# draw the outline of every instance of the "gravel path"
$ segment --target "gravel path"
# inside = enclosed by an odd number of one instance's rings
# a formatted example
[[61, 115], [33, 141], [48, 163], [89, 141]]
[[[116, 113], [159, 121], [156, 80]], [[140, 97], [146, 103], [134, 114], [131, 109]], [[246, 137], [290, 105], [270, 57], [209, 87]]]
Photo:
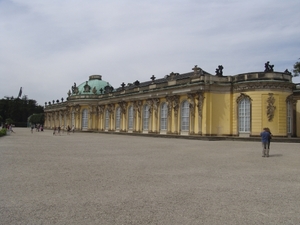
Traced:
[[261, 144], [254, 142], [207, 141], [145, 137], [92, 133], [61, 134], [61, 136], [53, 136], [50, 130], [31, 134], [29, 128], [15, 128], [16, 133], [0, 138], [0, 224], [6, 225], [29, 224], [73, 224], [85, 225], [90, 224], [113, 225], [146, 224], [169, 225], [228, 224], [233, 225], [250, 224], [300, 224], [300, 149], [298, 143], [271, 143], [270, 158], [261, 158]]

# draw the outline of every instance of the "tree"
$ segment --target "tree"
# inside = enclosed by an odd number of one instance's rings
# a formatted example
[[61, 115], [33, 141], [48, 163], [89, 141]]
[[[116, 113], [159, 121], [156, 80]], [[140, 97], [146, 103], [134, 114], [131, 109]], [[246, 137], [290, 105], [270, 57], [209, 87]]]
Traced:
[[7, 118], [6, 121], [7, 124], [13, 124], [14, 122], [11, 118]]
[[293, 76], [296, 77], [300, 75], [300, 61], [299, 61], [295, 63], [293, 67]]
[[27, 97], [23, 97], [22, 99], [17, 98], [15, 99], [8, 98], [4, 99], [0, 99], [0, 116], [2, 117], [2, 121], [6, 121], [9, 118], [13, 120], [15, 125], [18, 126], [27, 126], [27, 120], [30, 115], [35, 114], [43, 113], [43, 107], [38, 105], [36, 101], [32, 99], [28, 99]]
[[42, 113], [38, 114], [34, 114], [29, 117], [29, 122], [32, 124], [43, 124], [44, 122], [44, 114]]

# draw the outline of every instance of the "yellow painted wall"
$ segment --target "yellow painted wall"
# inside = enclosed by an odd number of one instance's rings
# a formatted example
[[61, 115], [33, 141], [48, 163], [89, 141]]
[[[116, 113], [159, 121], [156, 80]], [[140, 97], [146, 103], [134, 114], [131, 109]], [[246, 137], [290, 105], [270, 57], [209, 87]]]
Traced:
[[296, 106], [296, 123], [297, 137], [300, 137], [300, 100], [298, 100]]
[[231, 124], [232, 120], [232, 98], [230, 93], [206, 93], [203, 108], [203, 118], [202, 122], [203, 134], [208, 135], [206, 134], [217, 135], [230, 135], [232, 132], [232, 128]]

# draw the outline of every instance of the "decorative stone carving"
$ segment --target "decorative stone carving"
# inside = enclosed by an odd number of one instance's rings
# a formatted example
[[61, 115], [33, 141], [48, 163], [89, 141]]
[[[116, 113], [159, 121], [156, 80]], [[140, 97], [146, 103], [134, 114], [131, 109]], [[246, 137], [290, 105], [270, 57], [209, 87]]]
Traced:
[[59, 117], [59, 112], [55, 112], [55, 117], [58, 121]]
[[268, 121], [272, 121], [274, 117], [275, 109], [276, 111], [276, 106], [274, 106], [275, 100], [274, 95], [273, 97], [273, 93], [269, 93], [269, 96], [267, 100], [267, 113]]
[[292, 75], [292, 74], [287, 68], [284, 72], [285, 74]]
[[203, 76], [203, 70], [196, 65], [195, 64], [194, 68], [191, 69], [195, 72], [194, 73], [193, 77], [196, 77]]
[[191, 93], [187, 95], [188, 97], [189, 106], [191, 115], [193, 118], [195, 115], [195, 98], [196, 94], [195, 93]]
[[122, 114], [126, 114], [127, 102], [123, 101], [118, 103], [120, 107], [121, 111]]
[[178, 73], [171, 72], [170, 75], [166, 76], [166, 79], [169, 80], [175, 80], [175, 78], [180, 74]]
[[90, 117], [89, 118], [91, 119], [93, 114], [95, 114], [95, 107], [93, 105], [89, 105], [88, 109], [89, 111]]
[[138, 112], [139, 117], [141, 117], [141, 111], [142, 105], [142, 101], [138, 100], [140, 101], [134, 101], [133, 104], [134, 110]]
[[88, 85], [88, 81], [86, 81], [86, 84], [84, 86], [84, 91], [82, 92], [86, 93], [89, 93], [91, 89], [92, 88]]
[[216, 70], [216, 75], [219, 76], [223, 76], [223, 71], [224, 67], [221, 65], [220, 64]]
[[157, 78], [153, 75], [149, 78], [153, 81], [151, 82], [154, 83], [154, 80]]
[[180, 97], [176, 95], [172, 96], [166, 96], [167, 103], [168, 107], [168, 117], [171, 116], [172, 109], [174, 110], [174, 114], [176, 118], [178, 115], [179, 103], [179, 99]]
[[295, 109], [296, 109], [297, 102], [298, 101], [293, 98], [293, 94], [292, 94], [290, 95], [286, 98], [286, 103], [291, 103], [294, 110]]
[[97, 108], [98, 115], [102, 115], [103, 114], [105, 109], [105, 105], [98, 105]]
[[107, 105], [107, 109], [109, 113], [110, 114], [111, 114], [114, 119], [114, 115], [115, 105], [113, 104], [109, 104]]
[[233, 91], [237, 92], [244, 91], [259, 89], [276, 89], [289, 90], [293, 90], [294, 84], [290, 83], [289, 84], [279, 83], [270, 83], [272, 82], [267, 83], [257, 82], [253, 82], [255, 83], [238, 84], [234, 84], [233, 89]]
[[236, 99], [237, 104], [238, 103], [244, 99], [249, 99], [251, 101], [253, 100], [247, 95], [243, 93], [240, 93], [239, 97]]
[[198, 110], [198, 114], [202, 119], [202, 110], [203, 106], [204, 96], [202, 92], [198, 92], [197, 95], [198, 102], [197, 104]]
[[273, 72], [274, 65], [270, 65], [268, 60], [265, 64], [265, 68], [264, 72]]
[[124, 90], [126, 85], [123, 81], [121, 85], [122, 89], [123, 90]]
[[92, 90], [93, 94], [96, 95], [97, 91], [96, 87], [95, 86]]
[[157, 98], [151, 98], [153, 99], [149, 99], [148, 98], [147, 103], [149, 106], [149, 112], [151, 115], [154, 110], [155, 115], [156, 119], [158, 115], [158, 108], [160, 100]]

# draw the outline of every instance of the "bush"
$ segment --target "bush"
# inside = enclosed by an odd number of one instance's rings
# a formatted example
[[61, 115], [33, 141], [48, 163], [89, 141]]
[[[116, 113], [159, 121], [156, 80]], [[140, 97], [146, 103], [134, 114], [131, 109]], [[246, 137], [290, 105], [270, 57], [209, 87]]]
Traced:
[[6, 128], [2, 128], [0, 131], [0, 137], [6, 135]]

